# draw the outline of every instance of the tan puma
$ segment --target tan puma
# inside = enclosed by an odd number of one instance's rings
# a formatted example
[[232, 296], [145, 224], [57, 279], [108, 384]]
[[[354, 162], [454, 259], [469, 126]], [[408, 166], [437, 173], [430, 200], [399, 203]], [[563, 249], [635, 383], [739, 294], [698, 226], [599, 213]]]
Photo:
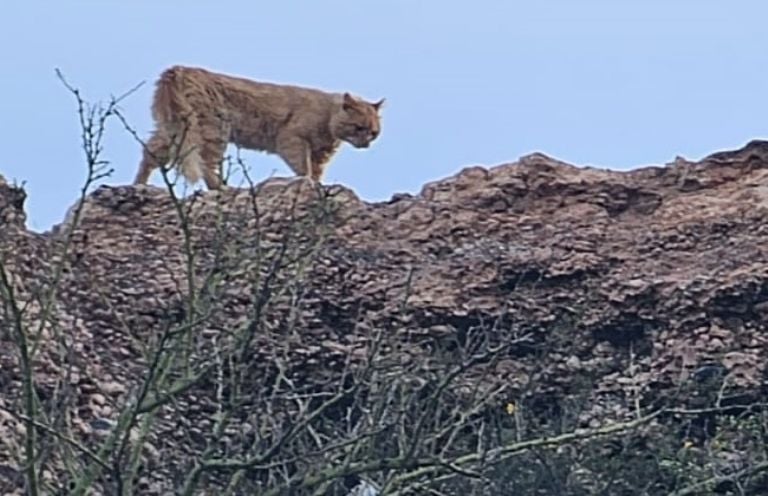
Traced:
[[164, 71], [158, 80], [152, 107], [156, 129], [146, 144], [140, 166], [134, 184], [146, 184], [153, 170], [172, 162], [189, 182], [195, 183], [202, 177], [209, 189], [220, 189], [224, 186], [219, 174], [220, 164], [229, 142], [244, 148], [278, 154], [296, 174], [320, 181], [330, 160], [343, 140], [358, 148], [367, 148], [380, 132], [379, 110], [385, 99], [372, 103], [346, 93], [328, 93], [315, 89], [258, 82], [190, 67], [174, 66]]

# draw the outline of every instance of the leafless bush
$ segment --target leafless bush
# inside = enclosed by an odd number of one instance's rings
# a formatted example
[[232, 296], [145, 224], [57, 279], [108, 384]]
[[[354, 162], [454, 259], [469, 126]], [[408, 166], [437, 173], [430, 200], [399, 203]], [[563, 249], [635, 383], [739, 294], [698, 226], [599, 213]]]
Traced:
[[[752, 404], [733, 417], [716, 397], [711, 411], [645, 405], [637, 391], [626, 398], [633, 418], [588, 429], [578, 426], [578, 401], [560, 404], [559, 412], [543, 414], [522, 397], [511, 398], [508, 384], [496, 374], [496, 365], [529, 344], [529, 336], [503, 315], [477, 324], [441, 350], [404, 338], [396, 315], [383, 324], [362, 307], [342, 340], [317, 339], [303, 316], [315, 304], [311, 282], [337, 218], [333, 191], [299, 179], [285, 183], [278, 217], [262, 199], [261, 184], [214, 196], [216, 200], [177, 196], [172, 165], [161, 172], [181, 233], [184, 273], [151, 329], [142, 328], [113, 307], [110, 297], [95, 286], [93, 295], [120, 325], [115, 331], [132, 337], [142, 353], [132, 359], [141, 368], [126, 383], [113, 417], [91, 420], [99, 436], [85, 437], [73, 428], [78, 349], [65, 332], [57, 297], [63, 275], [74, 268], [70, 249], [76, 236], [84, 235], [80, 222], [92, 185], [110, 172], [100, 153], [107, 121], [116, 117], [139, 139], [118, 108], [122, 97], [92, 107], [62, 78], [77, 103], [88, 175], [75, 209], [40, 281], [20, 281], [9, 251], [0, 254], [1, 330], [13, 345], [21, 388], [9, 389], [4, 411], [24, 423], [17, 459], [24, 475], [13, 480], [28, 494], [175, 494], [346, 495], [354, 485], [360, 495], [527, 494], [696, 494], [727, 483], [730, 494], [753, 494], [768, 461], [757, 440], [766, 433], [765, 411]], [[694, 449], [676, 434], [677, 427], [709, 414], [714, 420], [737, 419]], [[56, 379], [43, 399], [38, 375], [43, 352], [56, 356]], [[714, 443], [736, 444], [754, 457], [729, 466], [716, 462], [726, 452]], [[245, 306], [233, 316], [227, 295], [240, 294]], [[407, 313], [410, 286], [406, 280], [399, 307]], [[536, 396], [537, 383], [528, 385], [528, 398]], [[274, 218], [271, 226], [262, 225], [267, 213]]]

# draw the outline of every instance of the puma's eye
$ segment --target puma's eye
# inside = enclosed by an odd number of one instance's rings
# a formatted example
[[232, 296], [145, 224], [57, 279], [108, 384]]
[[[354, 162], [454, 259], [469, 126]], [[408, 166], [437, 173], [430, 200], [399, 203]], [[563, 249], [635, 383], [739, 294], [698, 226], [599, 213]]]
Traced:
[[366, 132], [368, 131], [368, 127], [363, 125], [355, 125], [355, 130], [359, 132]]

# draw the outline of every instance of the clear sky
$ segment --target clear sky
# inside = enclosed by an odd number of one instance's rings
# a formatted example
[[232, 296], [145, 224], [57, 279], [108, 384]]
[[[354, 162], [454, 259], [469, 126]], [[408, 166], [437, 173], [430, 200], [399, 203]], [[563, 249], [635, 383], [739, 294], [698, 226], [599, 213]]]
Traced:
[[[366, 151], [344, 146], [331, 164], [325, 181], [347, 185], [368, 201], [387, 199], [396, 192], [417, 192], [424, 183], [448, 176], [469, 165], [498, 165], [537, 150], [571, 163], [621, 169], [671, 161], [677, 153], [691, 159], [768, 136], [768, 3], [764, 0], [473, 0], [397, 0], [149, 1], [4, 1], [0, 13], [0, 135], [3, 144], [0, 171], [7, 179], [27, 182], [29, 227], [41, 231], [60, 221], [76, 197], [85, 174], [75, 103], [53, 74], [56, 67], [91, 100], [106, 100], [146, 80], [146, 84], [121, 105], [130, 122], [146, 137], [152, 126], [149, 108], [155, 79], [167, 65], [186, 64], [267, 81], [300, 84], [335, 91], [350, 91], [371, 100], [387, 97], [381, 137]], [[140, 146], [115, 122], [109, 129], [104, 155], [116, 170], [104, 184], [130, 184], [140, 157]], [[244, 155], [257, 178], [290, 173], [278, 158], [258, 153]]]

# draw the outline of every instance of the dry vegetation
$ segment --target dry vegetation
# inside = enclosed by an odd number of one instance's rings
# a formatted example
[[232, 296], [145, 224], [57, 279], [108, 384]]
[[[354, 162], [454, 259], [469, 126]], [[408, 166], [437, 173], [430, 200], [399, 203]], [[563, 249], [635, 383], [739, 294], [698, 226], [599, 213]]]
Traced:
[[[140, 306], [126, 316], [124, 295], [107, 294], [94, 282], [81, 312], [110, 324], [104, 334], [84, 343], [75, 322], [61, 317], [61, 281], [91, 270], [77, 257], [90, 227], [80, 222], [93, 184], [110, 173], [100, 154], [107, 122], [121, 118], [118, 98], [105, 105], [89, 106], [76, 89], [68, 86], [78, 104], [88, 176], [80, 199], [41, 264], [32, 269], [19, 262], [24, 245], [0, 233], [0, 334], [3, 346], [0, 379], [0, 491], [6, 494], [348, 495], [625, 495], [764, 494], [766, 485], [768, 418], [760, 396], [745, 394], [734, 381], [734, 366], [702, 365], [657, 395], [642, 365], [644, 352], [627, 345], [617, 362], [623, 390], [611, 393], [621, 406], [595, 417], [592, 401], [596, 378], [579, 374], [566, 391], [555, 395], [542, 379], [549, 355], [569, 341], [573, 327], [565, 320], [542, 336], [522, 324], [513, 311], [502, 308], [490, 315], [472, 311], [459, 332], [440, 332], [447, 322], [431, 322], [432, 336], [410, 332], [412, 280], [408, 276], [387, 303], [400, 310], [383, 321], [375, 316], [377, 307], [354, 306], [353, 327], [327, 309], [325, 326], [334, 328], [335, 336], [318, 335], [305, 309], [317, 305], [317, 288], [310, 283], [315, 266], [333, 264], [326, 250], [343, 202], [333, 191], [302, 180], [280, 183], [279, 203], [264, 204], [261, 185], [218, 196], [216, 202], [202, 202], [198, 194], [182, 200], [169, 167], [163, 175], [176, 221], [183, 271], [155, 266], [149, 277], [168, 277], [170, 291], [156, 296], [163, 314], [148, 316]], [[102, 347], [119, 363], [124, 376], [81, 377], [92, 348]], [[537, 365], [520, 380], [499, 372], [501, 366], [522, 358]], [[213, 221], [214, 229], [197, 226], [202, 217]]]

